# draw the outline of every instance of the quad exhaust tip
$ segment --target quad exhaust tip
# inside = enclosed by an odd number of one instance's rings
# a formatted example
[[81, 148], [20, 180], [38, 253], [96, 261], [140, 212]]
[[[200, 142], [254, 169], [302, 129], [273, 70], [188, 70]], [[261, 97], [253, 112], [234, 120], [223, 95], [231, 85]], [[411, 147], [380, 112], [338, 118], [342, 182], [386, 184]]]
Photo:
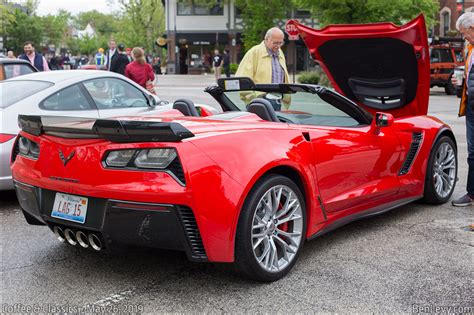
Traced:
[[61, 227], [55, 226], [53, 228], [53, 232], [58, 240], [61, 242], [65, 242], [66, 241], [65, 237], [64, 232]]
[[97, 251], [99, 251], [102, 249], [102, 245], [99, 237], [95, 234], [90, 233], [88, 237], [89, 243], [92, 248]]
[[75, 234], [72, 230], [68, 229], [67, 228], [64, 232], [64, 235], [68, 243], [73, 246], [77, 245], [77, 241], [75, 235]]
[[75, 232], [71, 229], [67, 229], [63, 230], [60, 226], [53, 226], [53, 232], [58, 240], [63, 243], [66, 242], [71, 245], [75, 247], [78, 243], [82, 248], [87, 248], [91, 247], [96, 251], [101, 251], [103, 246], [101, 241], [98, 235], [91, 233], [87, 235], [84, 232], [80, 231]]
[[88, 248], [89, 246], [88, 238], [86, 234], [85, 233], [81, 231], [77, 231], [75, 237], [76, 235], [76, 239], [80, 246], [84, 248]]

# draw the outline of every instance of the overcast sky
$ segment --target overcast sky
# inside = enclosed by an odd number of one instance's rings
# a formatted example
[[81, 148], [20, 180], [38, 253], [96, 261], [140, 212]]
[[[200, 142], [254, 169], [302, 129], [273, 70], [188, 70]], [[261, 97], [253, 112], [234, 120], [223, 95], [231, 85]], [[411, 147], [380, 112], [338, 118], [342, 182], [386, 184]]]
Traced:
[[103, 13], [111, 13], [113, 9], [108, 1], [104, 0], [69, 0], [65, 1], [59, 0], [39, 0], [39, 4], [37, 10], [37, 14], [42, 15], [52, 14], [56, 14], [60, 9], [64, 9], [70, 12], [74, 15], [80, 12], [87, 11], [96, 10]]

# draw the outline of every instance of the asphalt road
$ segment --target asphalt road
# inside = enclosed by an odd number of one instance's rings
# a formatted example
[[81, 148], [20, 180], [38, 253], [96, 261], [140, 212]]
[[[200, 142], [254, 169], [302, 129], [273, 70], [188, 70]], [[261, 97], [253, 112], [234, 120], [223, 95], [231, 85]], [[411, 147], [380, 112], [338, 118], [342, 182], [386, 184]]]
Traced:
[[[144, 250], [118, 255], [110, 255], [81, 250], [58, 242], [48, 228], [27, 225], [21, 213], [14, 194], [10, 192], [0, 192], [0, 313], [25, 312], [129, 311], [150, 312], [255, 312], [263, 313], [285, 312], [385, 312], [394, 313], [448, 311], [463, 311], [474, 312], [473, 272], [474, 234], [465, 228], [474, 221], [474, 208], [455, 208], [450, 205], [430, 206], [414, 203], [376, 217], [352, 223], [306, 244], [297, 264], [290, 274], [280, 281], [268, 284], [250, 282], [236, 277], [222, 265], [192, 263], [187, 261], [185, 255], [178, 252], [155, 250]], [[440, 90], [432, 90], [430, 101], [430, 114], [438, 117], [451, 125], [457, 137], [459, 153], [459, 181], [456, 186], [455, 197], [465, 191], [467, 166], [464, 119], [456, 118], [458, 98], [444, 95]], [[163, 99], [173, 100], [185, 96], [202, 103], [211, 103], [209, 98], [201, 90], [212, 81], [212, 77], [185, 77], [159, 76], [158, 90]]]

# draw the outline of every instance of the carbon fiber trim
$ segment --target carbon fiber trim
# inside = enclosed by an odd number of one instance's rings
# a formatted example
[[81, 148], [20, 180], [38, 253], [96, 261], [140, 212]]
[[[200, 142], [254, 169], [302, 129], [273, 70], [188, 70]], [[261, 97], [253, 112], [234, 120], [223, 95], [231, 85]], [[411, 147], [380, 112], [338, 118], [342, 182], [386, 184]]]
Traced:
[[421, 132], [416, 132], [412, 134], [412, 142], [409, 151], [405, 160], [402, 167], [399, 172], [398, 175], [404, 175], [408, 173], [412, 165], [417, 153], [419, 150], [423, 137]]
[[177, 207], [183, 226], [191, 251], [192, 258], [198, 260], [207, 260], [207, 257], [195, 218], [192, 210], [188, 207], [182, 206], [177, 206]]

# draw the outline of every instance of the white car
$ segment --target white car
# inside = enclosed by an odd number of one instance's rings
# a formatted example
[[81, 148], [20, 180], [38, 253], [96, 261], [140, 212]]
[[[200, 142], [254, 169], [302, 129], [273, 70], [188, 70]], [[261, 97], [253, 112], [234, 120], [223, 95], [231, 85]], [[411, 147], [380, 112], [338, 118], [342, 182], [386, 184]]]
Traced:
[[[158, 114], [162, 111], [171, 109], [171, 104], [161, 101], [157, 96], [153, 95], [137, 84], [122, 75], [106, 71], [84, 70], [71, 70], [67, 71], [55, 71], [30, 74], [0, 82], [0, 190], [8, 190], [13, 188], [10, 166], [10, 158], [14, 140], [19, 131], [17, 120], [18, 114], [35, 115], [66, 116], [97, 118], [150, 114]], [[200, 105], [208, 109], [210, 106]]]

